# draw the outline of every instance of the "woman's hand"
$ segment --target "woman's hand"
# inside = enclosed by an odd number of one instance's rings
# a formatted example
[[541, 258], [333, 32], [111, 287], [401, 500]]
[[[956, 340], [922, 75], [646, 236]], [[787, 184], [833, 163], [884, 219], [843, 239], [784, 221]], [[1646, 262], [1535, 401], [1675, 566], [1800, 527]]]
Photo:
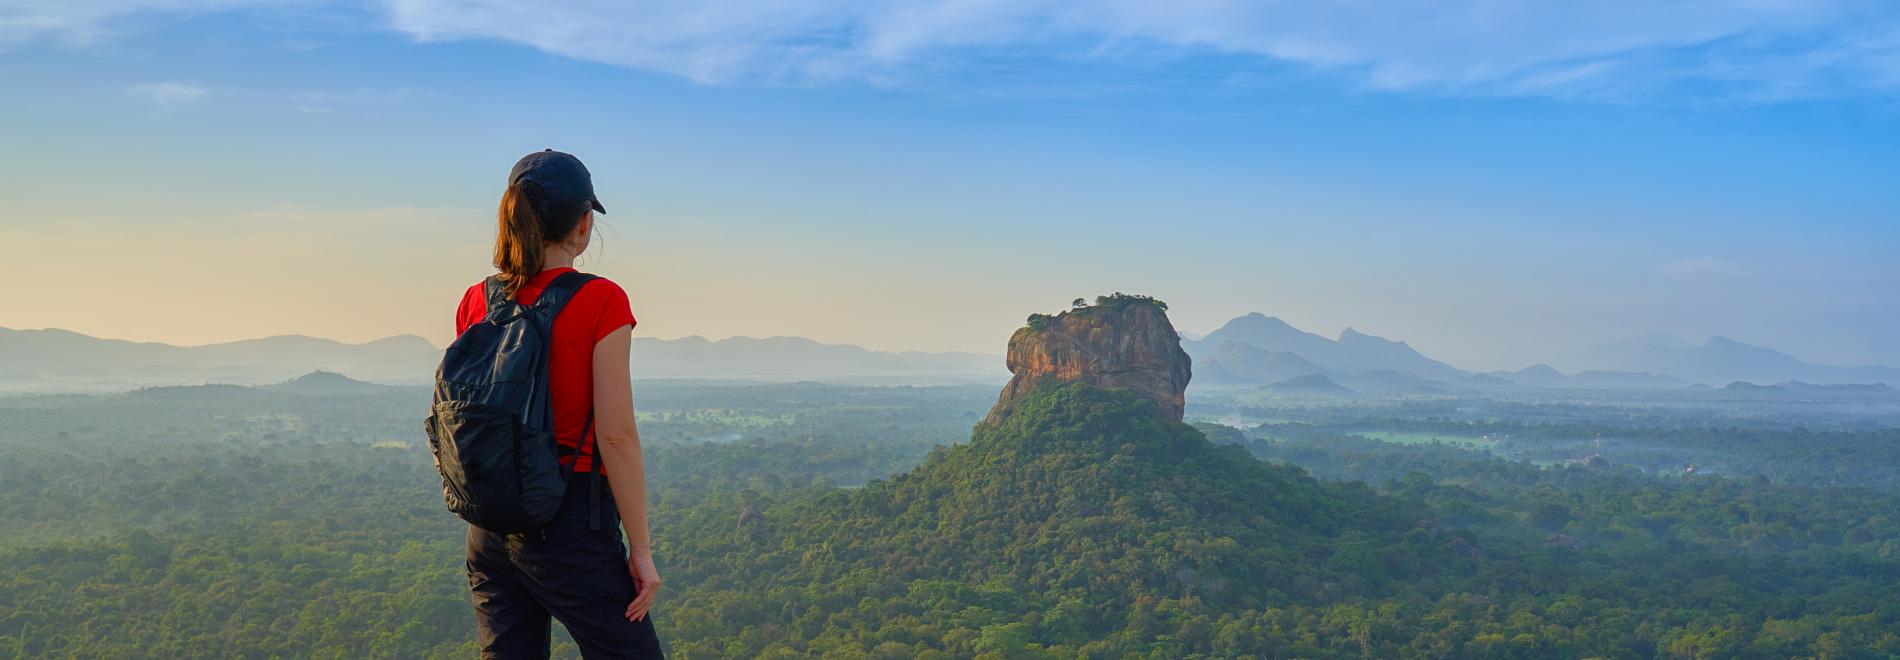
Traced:
[[650, 550], [637, 549], [630, 552], [628, 562], [630, 572], [638, 593], [626, 611], [626, 616], [629, 621], [640, 621], [649, 613], [657, 591], [661, 584]]

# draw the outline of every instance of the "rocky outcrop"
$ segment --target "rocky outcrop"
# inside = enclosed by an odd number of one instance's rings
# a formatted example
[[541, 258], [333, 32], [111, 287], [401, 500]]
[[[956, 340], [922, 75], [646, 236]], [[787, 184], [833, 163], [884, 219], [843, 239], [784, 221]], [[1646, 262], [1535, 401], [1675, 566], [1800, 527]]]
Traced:
[[1179, 335], [1165, 314], [1165, 304], [1147, 297], [1118, 295], [1098, 298], [1096, 305], [1080, 306], [1052, 317], [1038, 314], [1030, 317], [1029, 326], [1018, 330], [1010, 339], [1006, 362], [1013, 375], [985, 422], [994, 423], [1007, 413], [1013, 403], [1044, 381], [1078, 382], [1109, 389], [1124, 388], [1155, 401], [1159, 416], [1177, 422], [1183, 418], [1186, 389], [1192, 374], [1190, 357], [1181, 348]]

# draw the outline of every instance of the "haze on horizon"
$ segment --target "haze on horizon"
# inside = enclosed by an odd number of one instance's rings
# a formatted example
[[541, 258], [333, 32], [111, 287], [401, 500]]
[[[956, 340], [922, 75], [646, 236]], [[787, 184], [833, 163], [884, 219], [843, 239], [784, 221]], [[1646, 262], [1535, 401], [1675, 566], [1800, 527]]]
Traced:
[[104, 337], [198, 344], [286, 333], [359, 341], [410, 332], [444, 344], [456, 294], [486, 273], [493, 210], [508, 164], [527, 151], [561, 147], [587, 160], [606, 206], [603, 242], [582, 266], [622, 282], [648, 337], [794, 335], [879, 349], [995, 352], [1027, 313], [1115, 290], [1164, 298], [1179, 328], [1200, 333], [1256, 310], [1329, 337], [1346, 327], [1398, 340], [1464, 369], [1514, 369], [1603, 342], [1659, 332], [1699, 342], [1712, 334], [1784, 350], [1814, 363], [1900, 365], [1900, 185], [1900, 11], [1855, 2], [1517, 4], [1498, 14], [1481, 2], [1394, 4], [1379, 14], [1214, 2], [1187, 11], [1112, 4], [1089, 8], [920, 2], [879, 9], [820, 1], [760, 13], [714, 3], [691, 13], [651, 4], [565, 10], [524, 32], [511, 2], [400, 0], [362, 4], [122, 0], [106, 3], [0, 2], [0, 199], [1, 276], [0, 328], [57, 327]]

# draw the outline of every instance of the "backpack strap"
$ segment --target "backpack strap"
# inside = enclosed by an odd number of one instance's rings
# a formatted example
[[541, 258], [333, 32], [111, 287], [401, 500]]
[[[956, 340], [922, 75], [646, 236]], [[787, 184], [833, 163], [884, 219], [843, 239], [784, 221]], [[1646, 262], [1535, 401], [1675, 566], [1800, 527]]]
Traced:
[[556, 444], [557, 462], [559, 457], [567, 457], [573, 459], [562, 471], [563, 483], [567, 483], [578, 465], [582, 456], [586, 440], [592, 432], [594, 418], [591, 407], [581, 435], [577, 439], [576, 445], [572, 450], [560, 444], [557, 439]]
[[[594, 415], [590, 405], [587, 422], [572, 454], [576, 463], [585, 455], [591, 462], [589, 493], [589, 531], [599, 531], [602, 526], [599, 488], [604, 477], [604, 469], [599, 452], [597, 438], [590, 444], [589, 437], [598, 437], [594, 427]], [[543, 317], [551, 330], [552, 323], [565, 306], [584, 285], [598, 278], [594, 275], [577, 271], [560, 274], [546, 286], [533, 304], [532, 309]], [[544, 394], [543, 398], [544, 418], [551, 427], [552, 421], [552, 411], [544, 409], [552, 404]], [[562, 472], [564, 481], [574, 472], [571, 468]]]
[[599, 531], [602, 527], [602, 500], [600, 492], [601, 484], [604, 479], [604, 463], [599, 450], [599, 442], [594, 426], [594, 413], [590, 410], [587, 421], [574, 449], [566, 455], [573, 457], [574, 462], [562, 474], [564, 484], [569, 484], [575, 470], [573, 466], [578, 465], [582, 456], [589, 457], [591, 462], [588, 476], [589, 482], [589, 531]]
[[485, 317], [492, 319], [498, 312], [514, 302], [513, 297], [508, 293], [504, 284], [499, 275], [492, 275], [484, 279], [484, 292], [486, 303]]
[[[542, 339], [551, 347], [553, 326], [556, 318], [579, 289], [588, 282], [598, 278], [593, 275], [570, 270], [558, 276], [547, 284], [531, 306], [511, 308], [522, 314], [540, 330]], [[552, 433], [553, 429], [553, 415], [547, 381], [547, 356], [543, 353], [538, 370], [539, 382], [535, 386], [535, 393], [529, 398], [529, 409], [538, 413], [541, 427]], [[533, 419], [525, 413], [523, 419]], [[495, 314], [495, 308], [491, 308], [491, 314]], [[538, 411], [534, 404], [538, 401]]]
[[[577, 271], [571, 271], [559, 275], [547, 285], [536, 299], [533, 308], [549, 310], [548, 318], [551, 320], [582, 286], [598, 277], [594, 275]], [[516, 302], [506, 289], [504, 282], [498, 274], [484, 279], [484, 292], [488, 315], [493, 316], [498, 310]]]
[[579, 290], [583, 285], [599, 278], [594, 275], [577, 271], [569, 271], [554, 278], [543, 290], [534, 303], [533, 308], [547, 310], [548, 317], [551, 321]]

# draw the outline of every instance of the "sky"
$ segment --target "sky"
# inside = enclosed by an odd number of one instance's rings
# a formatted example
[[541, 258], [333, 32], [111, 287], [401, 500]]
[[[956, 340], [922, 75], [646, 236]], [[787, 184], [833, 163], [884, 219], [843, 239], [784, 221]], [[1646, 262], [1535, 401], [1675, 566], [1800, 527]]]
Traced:
[[387, 0], [337, 3], [293, 0], [0, 0], [0, 279], [0, 328], [56, 327], [106, 337], [193, 345], [284, 333], [360, 341], [409, 332], [446, 344], [459, 291], [487, 274], [496, 202], [515, 158], [550, 146], [582, 157], [609, 212], [582, 266], [627, 288], [646, 337], [793, 335], [878, 349], [997, 352], [1028, 313], [1061, 309], [1072, 298], [1121, 291], [1162, 297], [1180, 329], [1202, 333], [1256, 310], [1330, 337], [1346, 327], [1399, 340], [1462, 368], [1514, 369], [1635, 335], [1720, 336], [1778, 348], [1819, 364], [1900, 364], [1900, 11], [1888, 2], [1743, 0], [1713, 1], [1065, 2], [981, 0], [543, 3], [514, 0]]

